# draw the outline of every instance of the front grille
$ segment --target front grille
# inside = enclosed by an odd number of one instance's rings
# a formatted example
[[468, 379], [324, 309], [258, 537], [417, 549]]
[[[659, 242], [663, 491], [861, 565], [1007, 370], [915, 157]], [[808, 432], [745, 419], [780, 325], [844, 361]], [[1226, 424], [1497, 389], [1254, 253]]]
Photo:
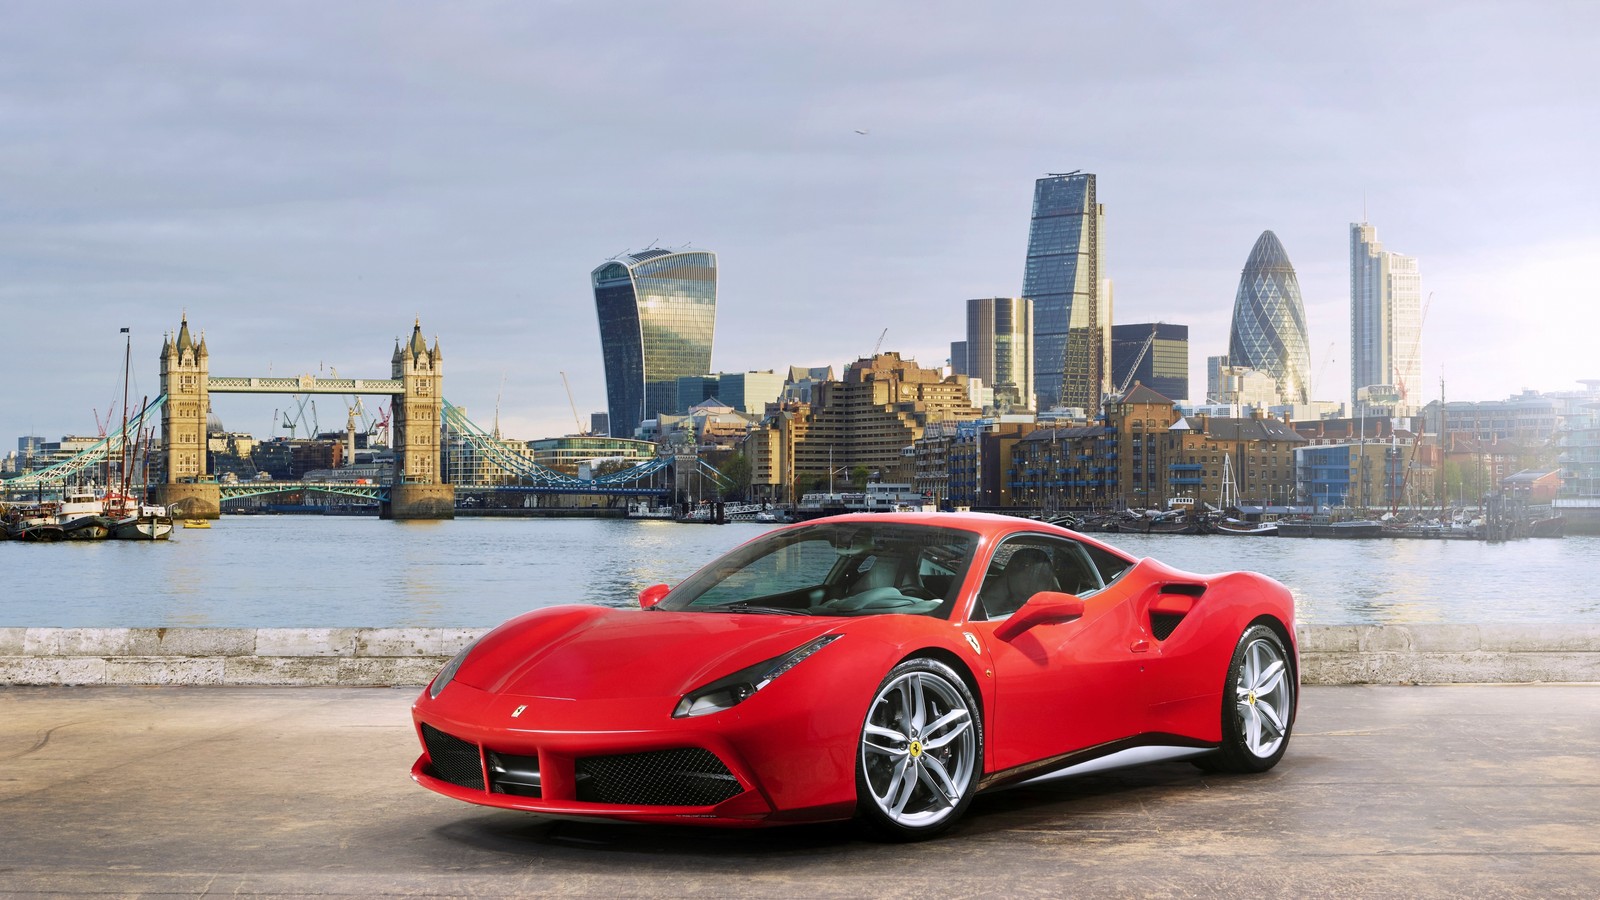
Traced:
[[429, 774], [442, 780], [464, 788], [484, 790], [482, 763], [479, 750], [476, 745], [438, 730], [423, 722], [421, 726], [422, 737], [429, 756]]
[[626, 805], [669, 806], [711, 806], [738, 795], [742, 790], [736, 778], [714, 754], [698, 747], [576, 759], [577, 799], [582, 801]]
[[538, 756], [521, 756], [490, 751], [487, 756], [491, 792], [538, 798], [542, 796], [542, 784]]
[[1170, 636], [1184, 618], [1183, 614], [1152, 612], [1151, 617], [1151, 631], [1158, 640], [1165, 640]]

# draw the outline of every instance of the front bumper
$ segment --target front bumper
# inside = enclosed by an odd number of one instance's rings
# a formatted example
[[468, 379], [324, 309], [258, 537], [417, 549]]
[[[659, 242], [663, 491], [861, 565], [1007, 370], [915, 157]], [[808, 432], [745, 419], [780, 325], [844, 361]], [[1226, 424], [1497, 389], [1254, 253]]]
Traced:
[[854, 756], [849, 732], [828, 736], [830, 728], [807, 710], [786, 714], [778, 704], [748, 702], [734, 709], [691, 719], [672, 719], [668, 714], [678, 698], [582, 704], [563, 699], [494, 695], [454, 681], [435, 701], [424, 691], [412, 709], [423, 751], [412, 768], [412, 779], [431, 790], [465, 802], [561, 817], [594, 817], [640, 822], [748, 826], [850, 818], [854, 811]]

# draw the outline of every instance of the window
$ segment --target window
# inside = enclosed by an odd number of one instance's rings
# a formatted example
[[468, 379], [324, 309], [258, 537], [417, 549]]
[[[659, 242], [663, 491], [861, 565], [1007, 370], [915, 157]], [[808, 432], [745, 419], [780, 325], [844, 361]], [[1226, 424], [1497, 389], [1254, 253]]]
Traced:
[[985, 576], [973, 614], [974, 619], [1000, 619], [1013, 613], [1033, 594], [1043, 591], [1059, 591], [1079, 595], [1091, 594], [1104, 586], [1100, 572], [1091, 561], [1082, 543], [1043, 535], [1019, 535], [1008, 539], [996, 549]]

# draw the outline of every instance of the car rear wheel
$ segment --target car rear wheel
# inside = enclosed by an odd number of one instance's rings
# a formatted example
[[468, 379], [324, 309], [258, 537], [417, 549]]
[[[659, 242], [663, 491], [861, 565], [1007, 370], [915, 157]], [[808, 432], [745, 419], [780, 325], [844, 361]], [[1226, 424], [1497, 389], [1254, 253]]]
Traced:
[[1223, 742], [1218, 751], [1199, 761], [1203, 768], [1233, 773], [1258, 773], [1270, 769], [1281, 759], [1288, 745], [1296, 710], [1297, 685], [1285, 645], [1276, 632], [1262, 624], [1246, 629], [1237, 646], [1229, 668], [1223, 702]]
[[864, 822], [879, 836], [894, 840], [918, 840], [939, 833], [954, 823], [971, 803], [981, 771], [982, 734], [979, 709], [965, 683], [949, 666], [936, 660], [921, 658], [900, 663], [886, 677], [872, 700], [862, 731], [857, 769], [858, 808]]

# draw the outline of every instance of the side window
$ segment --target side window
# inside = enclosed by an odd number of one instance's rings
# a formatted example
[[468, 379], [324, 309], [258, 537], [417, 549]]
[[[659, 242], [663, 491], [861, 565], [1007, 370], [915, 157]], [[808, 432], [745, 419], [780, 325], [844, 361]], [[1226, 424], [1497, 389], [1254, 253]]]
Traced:
[[1014, 612], [1032, 595], [1041, 591], [1058, 591], [1081, 595], [1099, 590], [1103, 585], [1098, 572], [1080, 543], [1041, 535], [1025, 535], [1009, 538], [996, 549], [980, 591], [979, 610], [989, 619], [1003, 618]]
[[1084, 544], [1082, 548], [1093, 562], [1104, 584], [1110, 584], [1124, 572], [1133, 566], [1132, 562], [1098, 547]]

